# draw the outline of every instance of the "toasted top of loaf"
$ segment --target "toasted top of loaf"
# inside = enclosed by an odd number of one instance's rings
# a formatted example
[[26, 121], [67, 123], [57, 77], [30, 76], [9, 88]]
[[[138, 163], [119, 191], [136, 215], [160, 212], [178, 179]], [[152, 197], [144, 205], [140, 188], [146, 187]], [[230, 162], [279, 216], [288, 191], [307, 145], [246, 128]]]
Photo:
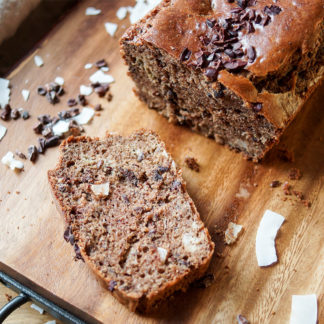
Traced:
[[185, 184], [181, 176], [181, 172], [165, 149], [164, 145], [153, 132], [139, 131], [126, 138], [116, 135], [109, 135], [104, 139], [81, 137], [75, 138], [71, 137], [62, 143], [60, 160], [57, 168], [48, 173], [50, 183], [55, 197], [69, 227], [66, 233], [79, 248], [83, 258], [107, 284], [109, 290], [114, 292], [117, 298], [132, 309], [140, 308], [147, 310], [158, 300], [170, 294], [176, 289], [185, 288], [189, 282], [202, 275], [206, 269], [213, 253], [214, 245], [191, 199], [185, 189]]
[[260, 112], [278, 128], [284, 128], [296, 113], [301, 105], [324, 74], [323, 59], [324, 13], [322, 0], [279, 0], [275, 2], [268, 0], [212, 0], [165, 0], [138, 23], [131, 27], [122, 38], [122, 42], [131, 41], [139, 45], [144, 44], [157, 47], [190, 68], [202, 71], [211, 82], [219, 81], [253, 107], [257, 102], [262, 109]]

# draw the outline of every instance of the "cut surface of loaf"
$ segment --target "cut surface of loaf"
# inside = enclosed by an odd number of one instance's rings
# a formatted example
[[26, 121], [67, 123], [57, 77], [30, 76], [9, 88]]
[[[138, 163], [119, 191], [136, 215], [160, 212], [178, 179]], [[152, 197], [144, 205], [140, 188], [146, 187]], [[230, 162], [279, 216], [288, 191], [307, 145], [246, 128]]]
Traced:
[[159, 138], [153, 132], [141, 130], [128, 137], [109, 135], [103, 139], [84, 137], [71, 137], [62, 143], [60, 160], [56, 168], [48, 172], [49, 181], [58, 206], [64, 216], [66, 224], [65, 238], [73, 244], [85, 261], [106, 284], [108, 288], [119, 301], [131, 309], [146, 312], [152, 309], [155, 304], [178, 290], [185, 290], [191, 282], [203, 275], [209, 265], [214, 249], [214, 245], [191, 199], [187, 193], [181, 174]]
[[171, 122], [187, 126], [191, 129], [243, 153], [246, 157], [258, 161], [275, 144], [308, 97], [320, 83], [324, 73], [324, 13], [322, 0], [280, 0], [276, 1], [264, 0], [241, 1], [179, 0], [163, 0], [160, 5], [139, 22], [130, 27], [121, 39], [121, 52], [128, 67], [129, 74], [135, 82], [137, 95], [151, 108], [156, 110]]

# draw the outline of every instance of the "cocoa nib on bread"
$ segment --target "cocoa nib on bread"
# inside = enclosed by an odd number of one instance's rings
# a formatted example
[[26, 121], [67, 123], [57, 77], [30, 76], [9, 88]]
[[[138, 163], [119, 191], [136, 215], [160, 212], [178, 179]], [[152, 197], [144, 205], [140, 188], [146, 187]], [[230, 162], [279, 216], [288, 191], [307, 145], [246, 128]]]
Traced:
[[179, 170], [157, 135], [152, 132], [143, 130], [126, 137], [110, 135], [103, 139], [84, 137], [70, 137], [60, 145], [61, 155], [57, 168], [48, 172], [49, 181], [58, 206], [64, 216], [66, 224], [65, 239], [71, 243], [84, 260], [105, 283], [107, 287], [120, 302], [128, 306], [131, 310], [148, 311], [159, 301], [167, 297], [177, 290], [185, 290], [190, 283], [204, 274], [212, 257], [214, 245], [191, 199], [186, 191], [184, 181]]
[[248, 158], [259, 160], [279, 139], [283, 132], [323, 77], [324, 69], [324, 22], [323, 0], [280, 0], [276, 1], [256, 0], [220, 0], [216, 1], [204, 0], [163, 0], [160, 5], [139, 22], [129, 28], [121, 39], [121, 52], [128, 67], [129, 73], [136, 85], [136, 92], [141, 100], [173, 122], [185, 125], [198, 132], [243, 153]]

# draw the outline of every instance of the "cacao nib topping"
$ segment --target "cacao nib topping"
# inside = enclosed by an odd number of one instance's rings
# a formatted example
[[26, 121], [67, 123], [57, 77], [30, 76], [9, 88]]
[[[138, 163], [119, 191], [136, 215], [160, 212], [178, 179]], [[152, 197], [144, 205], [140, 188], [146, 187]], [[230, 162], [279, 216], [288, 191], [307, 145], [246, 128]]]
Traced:
[[72, 246], [75, 242], [74, 239], [74, 235], [72, 234], [72, 230], [71, 226], [69, 226], [65, 229], [64, 233], [64, 237], [65, 241], [70, 243]]
[[45, 96], [47, 92], [47, 91], [43, 86], [39, 86], [37, 89], [37, 93], [42, 96]]
[[37, 160], [38, 152], [36, 146], [32, 145], [30, 147], [29, 145], [28, 152], [28, 158], [31, 162], [35, 162], [36, 158]]
[[252, 105], [252, 109], [256, 112], [260, 112], [262, 109], [262, 103], [258, 102], [250, 104]]
[[191, 51], [187, 48], [185, 48], [182, 52], [180, 56], [180, 60], [181, 62], [189, 60], [191, 55]]
[[14, 120], [18, 119], [20, 117], [20, 113], [18, 109], [16, 108], [14, 109], [12, 109], [11, 114], [11, 118]]
[[0, 116], [2, 120], [6, 121], [10, 120], [11, 114], [11, 108], [9, 104], [6, 104]]
[[41, 154], [45, 153], [46, 148], [45, 144], [46, 140], [43, 138], [38, 138], [38, 142], [39, 144], [37, 150], [39, 151], [37, 152]]
[[67, 101], [67, 105], [70, 107], [72, 107], [76, 105], [77, 105], [77, 101], [73, 98], [72, 98]]
[[59, 136], [53, 136], [47, 139], [45, 139], [45, 148], [53, 147], [58, 145], [60, 141], [60, 140]]
[[268, 14], [269, 15], [277, 15], [281, 12], [281, 8], [280, 7], [275, 5], [271, 5], [270, 7], [266, 6], [264, 8], [264, 13]]
[[75, 243], [73, 244], [75, 245], [73, 245], [76, 256], [75, 257], [77, 261], [78, 259], [83, 261], [84, 263], [84, 260], [81, 254], [79, 246]]
[[117, 282], [113, 280], [111, 280], [110, 282], [109, 280], [108, 289], [110, 292], [113, 292], [117, 284]]
[[255, 32], [255, 23], [266, 27], [271, 21], [271, 16], [281, 13], [281, 8], [275, 5], [265, 6], [262, 11], [250, 8], [256, 4], [256, 0], [226, 0], [230, 3], [236, 2], [237, 7], [234, 6], [230, 11], [230, 16], [224, 19], [219, 20], [212, 17], [207, 18], [204, 23], [199, 24], [198, 28], [204, 33], [199, 35], [198, 38], [201, 44], [199, 49], [193, 53], [187, 48], [182, 51], [180, 58], [180, 62], [190, 60], [189, 65], [195, 68], [201, 69], [205, 69], [204, 74], [211, 81], [217, 81], [218, 72], [222, 69], [226, 69], [230, 71], [237, 72], [245, 68], [248, 63], [253, 63], [256, 59], [256, 49], [251, 45], [245, 50], [242, 45], [241, 40], [241, 34], [246, 35], [246, 34]]
[[251, 46], [247, 48], [247, 52], [248, 62], [250, 63], [254, 62], [254, 61], [256, 57], [256, 52], [254, 47], [252, 46]]

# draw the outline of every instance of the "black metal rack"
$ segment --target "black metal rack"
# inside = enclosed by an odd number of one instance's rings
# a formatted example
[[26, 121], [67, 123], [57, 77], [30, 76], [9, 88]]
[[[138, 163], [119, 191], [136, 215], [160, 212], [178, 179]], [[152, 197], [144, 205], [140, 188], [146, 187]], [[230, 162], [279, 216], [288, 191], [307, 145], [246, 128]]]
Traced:
[[11, 300], [4, 306], [0, 310], [0, 323], [2, 323], [11, 313], [24, 304], [29, 301], [31, 301], [43, 309], [54, 317], [60, 320], [65, 323], [72, 324], [87, 324], [86, 322], [78, 318], [49, 300], [33, 291], [32, 289], [28, 288], [14, 279], [8, 275], [1, 271], [0, 272], [0, 282], [11, 289], [20, 294]]

